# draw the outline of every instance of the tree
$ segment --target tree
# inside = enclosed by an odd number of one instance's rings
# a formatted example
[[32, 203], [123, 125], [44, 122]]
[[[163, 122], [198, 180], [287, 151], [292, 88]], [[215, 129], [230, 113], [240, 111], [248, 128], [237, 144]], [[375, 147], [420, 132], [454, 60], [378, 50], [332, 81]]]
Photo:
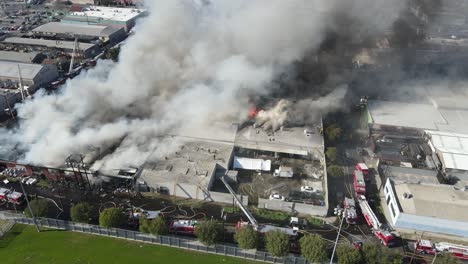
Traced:
[[150, 220], [145, 217], [143, 217], [139, 219], [139, 228], [140, 232], [147, 233], [155, 235], [165, 235], [168, 233], [168, 229], [166, 223], [162, 217], [157, 217], [156, 219]]
[[91, 223], [90, 222], [92, 218], [92, 211], [93, 209], [91, 205], [85, 202], [81, 202], [71, 207], [70, 212], [71, 218], [73, 222], [87, 223]]
[[117, 48], [112, 48], [107, 51], [106, 54], [106, 58], [109, 59], [110, 59], [116, 62], [117, 60], [118, 62], [118, 58], [120, 53], [120, 47], [115, 47]]
[[387, 248], [380, 245], [380, 244], [368, 242], [363, 245], [362, 249], [362, 253], [364, 261], [369, 264], [398, 264], [402, 263], [402, 257], [398, 254], [396, 254], [392, 252]]
[[328, 149], [327, 147], [326, 154], [325, 152], [327, 158], [329, 159], [330, 163], [335, 163], [337, 159], [337, 151], [336, 147], [329, 147]]
[[267, 250], [272, 256], [281, 257], [287, 255], [289, 251], [289, 239], [288, 235], [278, 230], [273, 230], [275, 231], [270, 231], [266, 233], [265, 240], [265, 246]]
[[382, 247], [376, 243], [369, 242], [364, 244], [362, 248], [362, 253], [364, 261], [369, 264], [377, 264], [381, 262], [383, 258], [382, 255]]
[[301, 254], [311, 263], [324, 263], [327, 259], [327, 245], [323, 239], [318, 235], [314, 234], [312, 235], [306, 235], [300, 239], [300, 244]]
[[344, 175], [343, 169], [339, 166], [335, 165], [331, 165], [330, 167], [329, 165], [327, 171], [330, 176], [335, 177], [343, 177]]
[[220, 224], [216, 221], [210, 220], [212, 221], [205, 221], [201, 222], [196, 225], [195, 226], [195, 234], [198, 240], [204, 244], [206, 245], [210, 245], [214, 244], [219, 240], [221, 232], [220, 228]]
[[[37, 198], [30, 201], [29, 204], [33, 213], [35, 217], [47, 217], [48, 213], [48, 204], [47, 200], [43, 199], [37, 199]], [[32, 217], [30, 212], [28, 208], [26, 206], [26, 210], [25, 208], [24, 212], [27, 217]]]
[[258, 233], [254, 230], [252, 226], [248, 225], [243, 227], [242, 227], [238, 230], [237, 231], [235, 235], [235, 239], [239, 245], [240, 248], [247, 249], [253, 249], [257, 247], [258, 241]]
[[107, 208], [100, 213], [99, 218], [99, 224], [100, 226], [109, 228], [110, 227], [116, 227], [114, 228], [120, 227], [124, 220], [124, 217], [121, 209], [117, 208]]
[[359, 264], [361, 261], [361, 255], [359, 251], [347, 244], [340, 244], [337, 246], [336, 253], [338, 261], [338, 264]]
[[341, 135], [342, 131], [342, 130], [337, 124], [333, 124], [329, 126], [328, 126], [325, 131], [326, 136], [329, 142], [329, 143], [333, 145]]
[[444, 253], [437, 254], [436, 259], [435, 258], [434, 264], [453, 264], [460, 263], [457, 258], [452, 255], [453, 254], [446, 252], [442, 252]]

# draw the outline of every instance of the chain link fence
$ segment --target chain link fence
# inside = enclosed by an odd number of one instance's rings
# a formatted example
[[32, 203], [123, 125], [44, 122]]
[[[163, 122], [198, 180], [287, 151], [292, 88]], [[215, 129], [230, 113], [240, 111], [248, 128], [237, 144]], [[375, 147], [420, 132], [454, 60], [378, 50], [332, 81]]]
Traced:
[[[253, 250], [246, 250], [230, 245], [217, 244], [212, 246], [206, 246], [194, 239], [184, 238], [180, 238], [176, 236], [162, 236], [146, 234], [129, 230], [113, 228], [104, 228], [99, 226], [87, 224], [77, 223], [62, 220], [46, 218], [36, 218], [36, 222], [40, 226], [51, 228], [99, 235], [136, 241], [162, 245], [216, 254], [272, 263], [297, 264], [305, 264], [309, 263], [302, 257], [290, 256], [279, 258], [271, 256], [268, 252]], [[0, 219], [5, 219], [17, 223], [34, 225], [33, 219], [24, 217], [24, 215], [6, 212], [0, 212]]]

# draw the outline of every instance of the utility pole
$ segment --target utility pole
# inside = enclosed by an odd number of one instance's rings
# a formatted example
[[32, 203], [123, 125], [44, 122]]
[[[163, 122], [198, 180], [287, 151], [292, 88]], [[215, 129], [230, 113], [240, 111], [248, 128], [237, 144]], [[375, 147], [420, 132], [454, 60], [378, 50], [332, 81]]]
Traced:
[[334, 245], [333, 251], [332, 254], [330, 261], [330, 264], [333, 264], [333, 260], [337, 245], [339, 238], [343, 223], [345, 218], [346, 208], [343, 209], [339, 208], [335, 208], [335, 212], [337, 212], [337, 217], [339, 218], [341, 214], [342, 216], [342, 217], [339, 229], [337, 235]]
[[73, 70], [73, 66], [76, 54], [76, 52], [78, 48], [78, 35], [75, 35], [75, 37], [73, 51], [70, 63], [69, 70], [68, 74], [71, 74]]
[[23, 101], [25, 98], [24, 91], [24, 87], [22, 79], [22, 76], [20, 66], [21, 65], [17, 64], [19, 77], [20, 89], [20, 91], [22, 98]]
[[28, 209], [32, 217], [34, 225], [35, 225], [37, 232], [40, 232], [40, 230], [36, 220], [33, 212], [30, 206], [29, 199], [27, 194], [24, 188], [22, 181], [20, 180], [19, 182], [26, 200]]
[[84, 160], [85, 156], [81, 154], [79, 155], [80, 157], [80, 165], [83, 169], [85, 174], [86, 180], [91, 191], [92, 187], [90, 183], [90, 180], [89, 180], [86, 166], [84, 162]]

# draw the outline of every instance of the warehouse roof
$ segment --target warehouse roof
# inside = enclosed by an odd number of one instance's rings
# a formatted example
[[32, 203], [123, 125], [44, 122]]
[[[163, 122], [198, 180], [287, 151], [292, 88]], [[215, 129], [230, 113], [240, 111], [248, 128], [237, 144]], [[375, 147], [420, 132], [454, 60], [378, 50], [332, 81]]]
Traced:
[[430, 184], [435, 185], [439, 184], [437, 177], [438, 172], [434, 170], [429, 170], [412, 168], [391, 166], [382, 166], [383, 174], [384, 172], [385, 177], [390, 178], [396, 183], [402, 183], [425, 184]]
[[5, 51], [0, 51], [0, 60], [9, 61], [14, 61], [19, 62], [30, 63], [34, 61], [40, 53], [36, 52], [25, 52]]
[[374, 124], [417, 128], [437, 130], [437, 127], [435, 123], [443, 123], [444, 119], [433, 105], [429, 104], [422, 104], [408, 103], [384, 101], [372, 100], [368, 100], [368, 109]]
[[157, 186], [162, 183], [173, 182], [182, 183], [186, 183], [207, 188], [211, 180], [211, 177], [218, 164], [225, 168], [227, 168], [233, 149], [233, 144], [217, 142], [213, 142], [202, 140], [189, 140], [185, 138], [175, 137], [168, 137], [166, 140], [172, 141], [175, 146], [173, 151], [164, 150], [164, 156], [160, 156], [162, 152], [156, 150], [153, 155], [147, 159], [153, 162], [148, 162], [143, 171], [140, 178], [146, 181], [149, 186]]
[[67, 16], [87, 17], [100, 18], [105, 20], [120, 21], [127, 21], [136, 17], [145, 12], [143, 9], [127, 8], [105, 7], [101, 6], [91, 6], [83, 8], [81, 12], [70, 12]]
[[468, 170], [468, 134], [462, 134], [445, 132], [433, 131], [427, 131], [425, 132], [431, 136], [431, 142], [434, 148], [436, 148], [442, 155], [443, 160], [445, 168], [461, 170]]
[[368, 112], [371, 118], [371, 122], [375, 124], [393, 126], [405, 127], [429, 130], [462, 133], [468, 133], [468, 110], [449, 108], [437, 108], [437, 105], [433, 104], [426, 104], [410, 103], [396, 102], [373, 100], [369, 100], [368, 105]]
[[[468, 192], [456, 190], [452, 186], [446, 185], [431, 185], [409, 184], [395, 184], [395, 193], [401, 206], [403, 213], [415, 215], [458, 221], [468, 222]], [[412, 198], [403, 198], [403, 193], [412, 194]]]
[[94, 25], [74, 24], [70, 23], [50, 22], [43, 25], [37, 27], [32, 30], [32, 32], [37, 33], [65, 34], [73, 35], [74, 34], [88, 36], [105, 37], [109, 36], [120, 29], [117, 28], [109, 27], [110, 26]]
[[283, 130], [271, 131], [265, 130], [261, 128], [255, 128], [252, 126], [247, 126], [239, 131], [236, 138], [235, 145], [243, 148], [260, 150], [301, 155], [308, 155], [312, 148], [323, 148], [323, 136], [314, 129], [307, 129], [303, 127], [298, 127], [284, 128]]
[[0, 77], [5, 78], [18, 79], [19, 77], [18, 66], [20, 67], [21, 73], [22, 78], [27, 79], [34, 79], [39, 73], [43, 68], [43, 66], [38, 64], [30, 64], [13, 62], [5, 61], [0, 61]]
[[[35, 46], [42, 46], [52, 48], [57, 48], [62, 49], [73, 50], [74, 46], [74, 42], [72, 41], [61, 41], [40, 39], [24, 38], [15, 37], [11, 37], [6, 39], [2, 42], [6, 43], [15, 44], [19, 44]], [[96, 46], [96, 44], [86, 43], [81, 43], [80, 41], [79, 46], [79, 50], [85, 51], [95, 46]]]

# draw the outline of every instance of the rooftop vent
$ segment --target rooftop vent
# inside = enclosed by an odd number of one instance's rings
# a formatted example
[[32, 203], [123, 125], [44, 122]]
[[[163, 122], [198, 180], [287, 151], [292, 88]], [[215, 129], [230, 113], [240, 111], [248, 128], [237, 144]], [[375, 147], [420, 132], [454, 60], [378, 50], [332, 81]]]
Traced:
[[414, 196], [410, 193], [406, 193], [406, 191], [403, 195], [404, 200], [405, 199], [409, 199], [413, 197]]

